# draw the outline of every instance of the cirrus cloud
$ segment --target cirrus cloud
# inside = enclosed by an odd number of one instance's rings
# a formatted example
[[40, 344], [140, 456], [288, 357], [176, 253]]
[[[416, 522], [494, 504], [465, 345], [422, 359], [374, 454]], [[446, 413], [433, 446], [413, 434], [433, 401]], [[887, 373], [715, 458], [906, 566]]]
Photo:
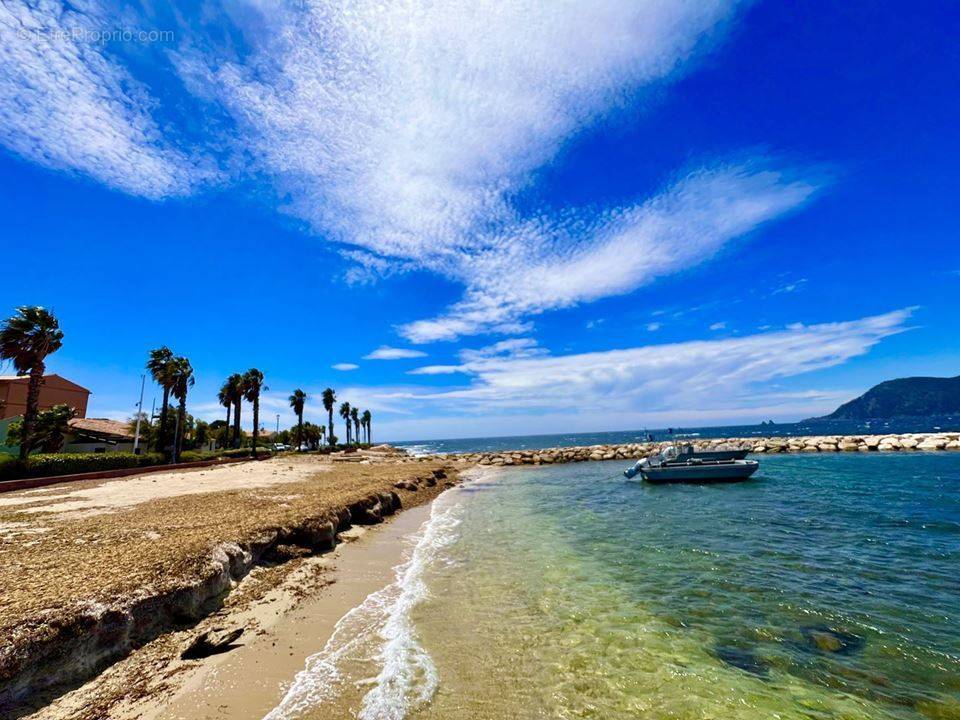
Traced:
[[397, 348], [384, 345], [364, 356], [364, 359], [371, 360], [393, 360], [419, 358], [427, 356], [425, 352], [413, 349], [403, 348]]

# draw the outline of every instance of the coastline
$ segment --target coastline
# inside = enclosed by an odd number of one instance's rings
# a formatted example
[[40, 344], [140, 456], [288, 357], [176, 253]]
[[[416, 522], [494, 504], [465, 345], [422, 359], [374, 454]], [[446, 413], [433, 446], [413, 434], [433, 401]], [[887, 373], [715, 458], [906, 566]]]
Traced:
[[425, 503], [407, 510], [379, 527], [367, 529], [358, 537], [339, 548], [326, 559], [325, 585], [300, 603], [291, 606], [292, 587], [279, 587], [276, 600], [258, 608], [258, 614], [265, 619], [255, 637], [232, 652], [212, 657], [188, 670], [178, 690], [171, 694], [154, 694], [138, 708], [137, 717], [143, 720], [191, 720], [197, 717], [227, 720], [258, 720], [278, 706], [297, 674], [303, 670], [308, 658], [318, 652], [333, 634], [339, 621], [368, 597], [393, 581], [395, 567], [402, 562], [407, 541], [429, 517], [431, 504]]
[[[344, 614], [390, 583], [393, 570], [403, 560], [403, 540], [417, 531], [438, 495], [459, 483], [468, 467], [551, 464], [626, 459], [655, 452], [662, 442], [548, 450], [411, 457], [393, 455], [357, 457], [350, 464], [312, 457], [287, 458], [196, 473], [180, 472], [157, 484], [157, 477], [96, 482], [11, 494], [0, 501], [0, 538], [10, 550], [10, 532], [27, 546], [46, 541], [52, 526], [70, 527], [73, 542], [95, 545], [110, 536], [99, 524], [117, 521], [128, 539], [163, 519], [182, 521], [185, 513], [218, 520], [203, 531], [205, 555], [190, 555], [195, 570], [215, 568], [214, 576], [195, 575], [188, 587], [205, 592], [206, 603], [193, 596], [188, 609], [193, 615], [168, 623], [156, 635], [117, 649], [105, 666], [90, 661], [86, 682], [37, 694], [32, 709], [14, 708], [12, 717], [129, 720], [191, 720], [195, 718], [261, 718], [275, 708], [310, 656], [321, 650]], [[40, 613], [25, 616], [24, 624], [47, 632], [74, 632], [53, 656], [60, 662], [76, 662], [94, 645], [114, 642], [118, 612], [128, 635], [143, 620], [125, 610], [134, 596], [156, 611], [157, 590], [142, 584], [120, 594], [111, 605], [95, 607], [88, 600], [72, 625]], [[751, 439], [748, 448], [755, 452], [884, 453], [956, 449], [959, 433], [914, 435], [877, 436]], [[179, 654], [202, 633], [242, 627], [244, 634], [224, 652], [199, 660], [182, 660]], [[20, 658], [20, 666], [41, 674], [52, 649], [28, 637], [14, 638], [20, 651], [41, 652], [36, 667]], [[267, 503], [272, 510], [242, 528], [230, 524]], [[135, 569], [121, 565], [118, 577], [142, 583]], [[739, 442], [719, 439], [694, 443], [706, 449]], [[6, 673], [15, 659], [7, 646], [0, 653]], [[49, 562], [70, 562], [72, 547], [65, 557], [47, 558]], [[254, 480], [244, 481], [239, 472], [255, 473]], [[107, 537], [85, 536], [94, 527]], [[141, 513], [152, 512], [150, 523], [142, 523]], [[11, 507], [20, 514], [12, 527]], [[224, 521], [232, 534], [223, 538]], [[401, 507], [407, 511], [389, 519]]]
[[401, 509], [423, 506], [460, 480], [447, 464], [400, 468], [386, 463], [336, 465], [322, 458], [298, 457], [220, 468], [213, 471], [75, 484], [6, 495], [0, 505], [0, 549], [12, 591], [1, 609], [5, 640], [0, 652], [0, 688], [10, 717], [138, 718], [151, 697], [165, 698], [212, 658], [183, 662], [180, 654], [208, 630], [214, 639], [228, 630], [243, 630], [242, 637], [225, 650], [257, 640], [275, 620], [330, 585], [343, 543], [361, 536]]
[[757, 438], [736, 437], [700, 439], [678, 437], [674, 440], [636, 443], [621, 443], [483, 452], [428, 453], [398, 457], [393, 460], [401, 463], [447, 461], [492, 466], [533, 465], [612, 460], [635, 460], [657, 454], [666, 446], [679, 443], [691, 443], [698, 452], [720, 449], [746, 449], [755, 454], [862, 452], [960, 451], [960, 432], [931, 432], [926, 433], [835, 435], [786, 436], [773, 436]]

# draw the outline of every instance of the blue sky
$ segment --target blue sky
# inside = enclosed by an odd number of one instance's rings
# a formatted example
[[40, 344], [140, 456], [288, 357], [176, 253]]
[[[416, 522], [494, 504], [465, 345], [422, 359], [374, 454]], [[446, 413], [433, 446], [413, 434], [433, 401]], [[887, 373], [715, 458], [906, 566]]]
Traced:
[[[790, 420], [820, 414], [883, 379], [911, 374], [954, 375], [960, 372], [957, 309], [960, 292], [958, 92], [960, 13], [952, 3], [692, 2], [356, 2], [348, 14], [339, 3], [218, 2], [132, 5], [87, 1], [7, 3], [0, 10], [0, 209], [6, 241], [0, 307], [39, 303], [56, 310], [67, 337], [49, 367], [92, 389], [90, 416], [129, 417], [147, 351], [162, 343], [191, 358], [198, 378], [189, 406], [199, 417], [220, 417], [215, 392], [225, 375], [256, 365], [266, 374], [265, 423], [292, 423], [284, 398], [297, 386], [314, 395], [331, 385], [343, 399], [373, 411], [379, 440]], [[307, 416], [322, 416], [315, 397]]]

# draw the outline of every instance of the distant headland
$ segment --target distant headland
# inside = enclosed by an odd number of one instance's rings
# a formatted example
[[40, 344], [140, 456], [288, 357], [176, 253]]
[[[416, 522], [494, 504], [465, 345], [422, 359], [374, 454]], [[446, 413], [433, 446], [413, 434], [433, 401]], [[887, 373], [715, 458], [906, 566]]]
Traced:
[[829, 415], [811, 420], [854, 420], [887, 419], [899, 417], [927, 417], [960, 414], [960, 376], [950, 378], [922, 377], [901, 378], [883, 382], [873, 387], [860, 396], [842, 405]]

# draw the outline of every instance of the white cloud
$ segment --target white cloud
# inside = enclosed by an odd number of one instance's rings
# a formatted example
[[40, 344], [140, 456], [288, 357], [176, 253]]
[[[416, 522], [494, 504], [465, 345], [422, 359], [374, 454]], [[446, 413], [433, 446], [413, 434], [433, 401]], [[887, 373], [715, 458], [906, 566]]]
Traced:
[[523, 358], [541, 356], [547, 354], [546, 349], [539, 347], [535, 338], [524, 337], [506, 339], [478, 349], [463, 348], [459, 352], [459, 356], [463, 364], [475, 363], [493, 358]]
[[41, 0], [31, 4], [12, 2], [0, 4], [0, 142], [16, 154], [48, 168], [78, 172], [115, 189], [150, 198], [187, 194], [216, 174], [206, 162], [176, 148], [149, 112], [155, 103], [144, 85], [105, 53], [103, 44], [91, 38], [116, 24], [115, 13], [104, 9], [96, 0], [82, 0], [65, 7], [51, 0]]
[[358, 369], [359, 365], [352, 363], [337, 363], [331, 366], [334, 369], [340, 371], [350, 371]]
[[181, 74], [232, 113], [254, 161], [289, 200], [284, 210], [307, 221], [317, 232], [360, 249], [345, 253], [358, 264], [347, 276], [356, 283], [401, 270], [425, 268], [464, 284], [464, 299], [439, 316], [409, 323], [398, 329], [407, 340], [419, 343], [481, 333], [519, 334], [530, 330], [529, 315], [629, 291], [658, 277], [708, 258], [726, 242], [801, 204], [813, 191], [812, 185], [753, 165], [719, 166], [697, 171], [649, 201], [603, 211], [575, 208], [542, 216], [520, 214], [509, 199], [535, 181], [533, 174], [599, 117], [621, 104], [643, 105], [642, 89], [680, 76], [691, 59], [712, 46], [739, 4], [728, 0], [705, 0], [639, 4], [631, 0], [571, 0], [565, 4], [487, 0], [414, 1], [398, 4], [359, 0], [347, 11], [330, 1], [262, 12], [246, 31], [257, 40], [242, 63], [187, 49], [176, 57]]
[[364, 356], [364, 359], [371, 360], [393, 360], [415, 358], [425, 357], [426, 353], [418, 350], [402, 348], [396, 348], [384, 345]]
[[415, 396], [422, 402], [454, 407], [461, 411], [480, 410], [596, 410], [620, 411], [640, 407], [649, 413], [741, 409], [796, 399], [795, 395], [768, 386], [772, 381], [838, 365], [863, 354], [886, 337], [903, 331], [912, 310], [907, 309], [852, 321], [811, 325], [794, 324], [783, 330], [744, 337], [705, 341], [694, 341], [570, 355], [514, 358], [497, 356], [475, 357], [457, 367], [472, 379], [468, 386], [440, 391], [424, 390]]
[[526, 182], [528, 174], [553, 156], [571, 134], [636, 88], [673, 75], [732, 13], [734, 2], [703, 0], [639, 5], [631, 0], [573, 0], [564, 4], [489, 0], [393, 3], [359, 0], [348, 7], [331, 2], [263, 8], [244, 29], [256, 42], [243, 64], [184, 50], [178, 59], [182, 73], [228, 107], [249, 139], [253, 155], [291, 196], [289, 210], [322, 231], [386, 257], [412, 258], [438, 269], [472, 242], [468, 230], [511, 214], [503, 195]]
[[[812, 325], [793, 324], [784, 329], [742, 337], [683, 342], [558, 356], [542, 355], [516, 357], [509, 348], [491, 346], [470, 351], [461, 364], [418, 368], [413, 374], [426, 375], [462, 373], [465, 383], [450, 389], [415, 385], [382, 387], [353, 386], [337, 389], [338, 399], [375, 412], [375, 436], [384, 439], [451, 436], [451, 426], [459, 436], [529, 433], [532, 426], [542, 433], [685, 424], [723, 424], [737, 421], [756, 422], [762, 419], [789, 420], [825, 413], [863, 390], [820, 390], [806, 382], [800, 390], [787, 381], [803, 374], [840, 365], [865, 354], [885, 338], [907, 330], [912, 308], [856, 320]], [[284, 392], [264, 394], [264, 417], [279, 411], [282, 425], [293, 423]], [[315, 422], [325, 419], [319, 388], [308, 388], [307, 418]], [[209, 409], [209, 419], [219, 419], [223, 409], [213, 403], [199, 407], [191, 403], [191, 413]]]
[[631, 208], [609, 211], [592, 220], [575, 214], [561, 223], [546, 218], [517, 225], [496, 243], [497, 248], [470, 263], [465, 298], [440, 317], [408, 324], [399, 331], [412, 342], [428, 342], [483, 332], [521, 333], [527, 329], [523, 317], [631, 291], [661, 276], [703, 263], [733, 239], [805, 203], [816, 191], [816, 185], [752, 163], [697, 171], [646, 202]]
[[646, 325], [646, 329], [650, 332], [654, 332], [659, 330], [662, 326], [662, 324], [658, 322], [651, 322]]
[[[0, 140], [15, 152], [47, 166], [82, 172], [112, 187], [153, 198], [188, 193], [211, 178], [244, 175], [268, 182], [283, 211], [300, 219], [355, 263], [346, 278], [353, 284], [417, 268], [439, 273], [463, 285], [464, 297], [440, 315], [408, 323], [398, 330], [410, 342], [421, 343], [481, 333], [523, 334], [531, 329], [531, 316], [622, 293], [709, 259], [730, 241], [807, 202], [818, 182], [795, 178], [762, 162], [708, 163], [649, 198], [620, 207], [520, 212], [511, 199], [535, 183], [537, 172], [598, 119], [620, 107], [643, 108], [647, 88], [676, 79], [720, 38], [739, 4], [733, 0], [510, 2], [499, 0], [404, 1], [357, 0], [347, 6], [328, 0], [280, 5], [249, 2], [206, 9], [202, 22], [187, 24], [165, 58], [179, 77], [150, 77], [156, 86], [182, 86], [221, 122], [210, 122], [198, 144], [227, 167], [217, 176], [198, 152], [178, 149], [175, 139], [185, 133], [185, 123], [160, 115], [160, 103], [132, 71], [98, 45], [41, 36], [25, 40], [15, 33], [20, 27], [69, 28], [102, 25], [112, 16], [94, 0], [82, 0], [66, 9], [51, 0], [31, 5], [3, 4], [4, 43], [0, 44]], [[234, 34], [242, 49], [213, 39]]]
[[718, 331], [726, 328], [726, 322], [719, 321], [721, 322], [716, 322], [710, 325], [709, 328], [712, 331]]
[[460, 373], [464, 371], [461, 365], [432, 365], [430, 366], [424, 366], [410, 370], [407, 374], [416, 375], [442, 375]]

